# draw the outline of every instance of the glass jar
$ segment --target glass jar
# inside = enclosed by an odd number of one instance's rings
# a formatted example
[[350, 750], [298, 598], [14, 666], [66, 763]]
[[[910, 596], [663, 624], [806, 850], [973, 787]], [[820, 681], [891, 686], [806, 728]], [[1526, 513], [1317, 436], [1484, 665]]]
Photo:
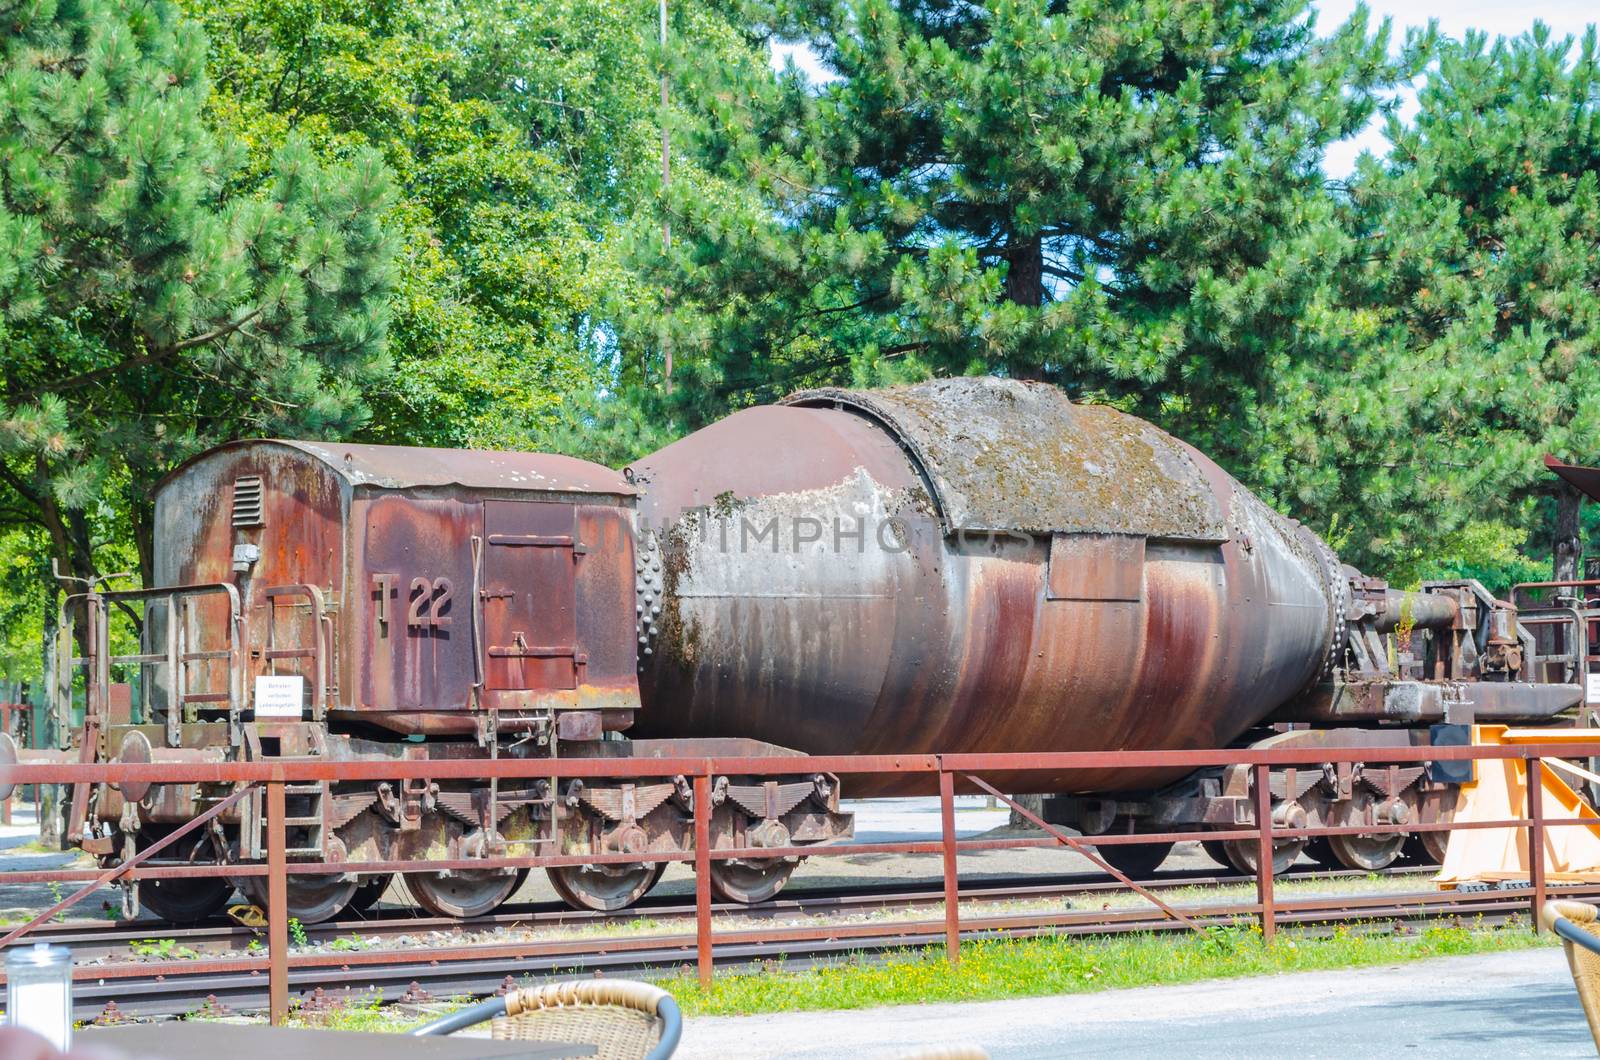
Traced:
[[69, 949], [38, 943], [30, 947], [20, 947], [8, 952], [6, 959], [7, 989], [7, 1021], [9, 1025], [25, 1028], [43, 1036], [63, 1052], [70, 1047], [72, 1028], [71, 984], [72, 962]]

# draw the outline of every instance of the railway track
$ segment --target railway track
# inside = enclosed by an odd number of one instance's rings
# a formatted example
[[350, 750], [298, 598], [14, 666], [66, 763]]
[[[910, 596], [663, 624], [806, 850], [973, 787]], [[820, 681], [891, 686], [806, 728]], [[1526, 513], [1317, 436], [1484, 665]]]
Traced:
[[[694, 963], [693, 903], [663, 895], [623, 915], [588, 914], [542, 903], [507, 909], [494, 916], [459, 922], [386, 911], [384, 915], [317, 926], [288, 961], [291, 991], [305, 1000], [321, 991], [323, 1001], [419, 1000], [491, 992], [511, 976], [519, 979], [584, 975], [660, 975]], [[39, 928], [39, 938], [72, 947], [78, 960], [75, 1013], [92, 1020], [112, 1001], [127, 1016], [179, 1015], [202, 1010], [243, 1012], [265, 1007], [268, 986], [264, 959], [250, 947], [256, 932], [234, 925], [113, 929], [71, 922]], [[781, 959], [793, 968], [850, 955], [943, 944], [943, 918], [888, 921], [838, 919], [875, 910], [933, 907], [943, 900], [941, 890], [875, 885], [847, 890], [810, 890], [754, 907], [717, 905], [718, 913], [802, 920], [778, 927], [716, 929], [718, 967], [737, 969]], [[1276, 902], [1278, 923], [1316, 928], [1352, 923], [1362, 930], [1388, 930], [1391, 923], [1467, 916], [1489, 924], [1527, 915], [1529, 892], [1526, 888], [1475, 893], [1425, 892], [1317, 896]], [[1134, 908], [964, 914], [963, 939], [1184, 930], [1152, 908]], [[977, 880], [963, 884], [963, 904], [1062, 898], [1125, 890], [1105, 875], [1084, 873], [1029, 880]], [[515, 939], [513, 928], [624, 923], [642, 916], [664, 922], [661, 933], [541, 940]], [[416, 946], [330, 951], [325, 943], [354, 934], [374, 938], [416, 935], [459, 929], [462, 942], [432, 938]], [[186, 960], [113, 959], [107, 950], [151, 938], [168, 939], [200, 955]], [[1181, 870], [1162, 874], [1141, 884], [1156, 890], [1245, 883], [1248, 877]], [[1206, 905], [1203, 915], [1184, 910], [1203, 924], [1228, 924], [1258, 911], [1251, 901]], [[1364, 873], [1315, 871], [1285, 874], [1279, 880], [1329, 880], [1371, 875]], [[1431, 869], [1413, 866], [1386, 871], [1391, 876], [1421, 875]], [[1563, 893], [1594, 893], [1592, 888], [1568, 888]]]
[[[620, 913], [574, 910], [561, 902], [507, 904], [488, 917], [443, 919], [405, 908], [378, 908], [365, 915], [302, 927], [308, 945], [328, 944], [354, 936], [373, 941], [438, 932], [467, 935], [511, 929], [581, 927], [606, 924], [625, 925], [646, 917], [655, 920], [692, 920], [696, 910], [691, 896], [655, 894]], [[191, 927], [146, 920], [112, 926], [104, 922], [79, 920], [40, 925], [27, 938], [72, 948], [77, 961], [129, 958], [132, 947], [159, 939], [205, 954], [246, 951], [264, 932], [221, 918]], [[713, 903], [713, 915], [755, 919], [860, 914], [941, 904], [944, 899], [941, 882], [932, 880], [908, 889], [904, 884], [871, 884], [848, 888], [793, 888], [778, 899], [755, 904]], [[1030, 901], [1126, 891], [1125, 885], [1102, 872], [1031, 876], [1024, 885], [1007, 878], [962, 881], [962, 902]], [[1138, 882], [1152, 891], [1246, 883], [1254, 879], [1233, 871], [1171, 870]], [[1279, 875], [1279, 882], [1362, 878], [1374, 875], [1398, 877], [1437, 871], [1434, 865], [1411, 865], [1371, 873], [1349, 870], [1310, 870]]]
[[[692, 967], [696, 947], [692, 932], [624, 940], [588, 940], [565, 944], [475, 945], [430, 948], [421, 960], [414, 951], [373, 951], [344, 955], [292, 955], [288, 977], [292, 995], [326, 1004], [438, 999], [493, 992], [511, 976], [519, 980], [596, 975], [658, 975]], [[242, 967], [250, 961], [210, 960], [158, 968], [132, 963], [112, 967], [125, 974], [78, 980], [74, 990], [76, 1016], [91, 1020], [113, 999], [121, 1013], [131, 1016], [258, 1010], [266, 1006], [268, 985], [264, 970]], [[793, 929], [776, 938], [753, 939], [752, 932], [717, 932], [717, 965], [730, 970], [782, 961], [787, 968], [800, 968], [842, 957], [942, 944], [943, 920], [920, 920], [901, 923]], [[1366, 900], [1329, 899], [1279, 903], [1278, 922], [1315, 930], [1345, 924], [1358, 930], [1389, 931], [1394, 923], [1468, 917], [1487, 925], [1527, 916], [1528, 891], [1524, 889], [1470, 895], [1378, 895]], [[962, 940], [1028, 937], [1043, 934], [1075, 936], [1182, 930], [1183, 926], [1142, 909], [1084, 913], [1063, 923], [1060, 913], [975, 918], [964, 923]], [[1252, 913], [1253, 904], [1213, 907], [1200, 923], [1227, 924]]]

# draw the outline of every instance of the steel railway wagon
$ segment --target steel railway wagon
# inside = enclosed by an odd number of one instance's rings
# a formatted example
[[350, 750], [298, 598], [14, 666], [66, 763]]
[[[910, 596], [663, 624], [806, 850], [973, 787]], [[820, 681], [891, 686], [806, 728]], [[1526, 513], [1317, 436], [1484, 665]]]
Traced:
[[[87, 707], [76, 754], [97, 760], [156, 761], [315, 757], [337, 760], [1200, 748], [1236, 745], [1410, 746], [1457, 739], [1471, 721], [1549, 722], [1582, 705], [1587, 628], [1571, 606], [1522, 613], [1466, 579], [1401, 593], [1346, 566], [1313, 532], [1271, 510], [1200, 453], [1149, 424], [1109, 408], [1073, 404], [1051, 386], [962, 378], [878, 391], [820, 390], [738, 413], [617, 472], [566, 457], [286, 441], [237, 441], [180, 466], [157, 490], [154, 588], [76, 593], [62, 609], [86, 645]], [[427, 871], [427, 862], [520, 854], [683, 852], [693, 846], [688, 785], [642, 772], [638, 782], [313, 783], [290, 791], [291, 857], [403, 864], [415, 900], [438, 915], [478, 915], [506, 900], [521, 879], [513, 870]], [[1246, 770], [1036, 773], [1002, 778], [1014, 790], [1047, 792], [1046, 815], [1089, 833], [1232, 829], [1254, 821]], [[1376, 763], [1273, 774], [1273, 816], [1283, 827], [1405, 824], [1448, 816], [1455, 789], [1423, 768]], [[835, 778], [718, 777], [712, 844], [746, 849], [836, 842], [852, 834]], [[174, 785], [77, 787], [68, 813], [71, 838], [110, 863], [201, 812], [228, 790]], [[548, 869], [555, 888], [576, 906], [622, 909], [656, 883], [659, 867], [610, 863]], [[181, 861], [249, 862], [264, 855], [261, 806], [246, 800], [172, 855]], [[290, 912], [308, 923], [376, 899], [388, 877], [291, 876]], [[141, 899], [161, 916], [188, 921], [216, 912], [232, 892], [228, 880], [171, 879], [140, 884]], [[778, 857], [713, 861], [713, 885], [726, 899], [753, 901], [776, 894], [796, 862]], [[1337, 837], [1311, 853], [1352, 867], [1379, 868], [1399, 856], [1404, 834]], [[110, 655], [108, 623], [124, 607], [144, 613], [141, 655]], [[1131, 872], [1155, 868], [1165, 849], [1114, 844], [1101, 850]], [[1254, 872], [1254, 844], [1208, 844], [1218, 860]], [[111, 673], [139, 667], [139, 703]], [[1284, 840], [1274, 870], [1300, 855], [1304, 841]], [[899, 792], [890, 776], [858, 794]], [[236, 882], [254, 898], [259, 876]]]

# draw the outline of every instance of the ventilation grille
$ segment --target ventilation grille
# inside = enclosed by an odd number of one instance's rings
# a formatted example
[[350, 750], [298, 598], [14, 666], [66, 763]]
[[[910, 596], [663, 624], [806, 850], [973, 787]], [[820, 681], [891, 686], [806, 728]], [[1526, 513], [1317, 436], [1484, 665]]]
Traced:
[[263, 488], [263, 479], [257, 475], [238, 478], [234, 485], [232, 504], [232, 525], [236, 528], [261, 526], [263, 522], [262, 502]]

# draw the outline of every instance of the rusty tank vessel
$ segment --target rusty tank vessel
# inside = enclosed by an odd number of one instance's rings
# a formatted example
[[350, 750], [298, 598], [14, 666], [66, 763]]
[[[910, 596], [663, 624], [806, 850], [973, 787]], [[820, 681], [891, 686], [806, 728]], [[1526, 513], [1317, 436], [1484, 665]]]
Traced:
[[[401, 873], [415, 903], [440, 916], [491, 913], [523, 880], [504, 860], [534, 850], [559, 895], [581, 909], [617, 911], [652, 889], [665, 863], [696, 849], [689, 780], [650, 773], [651, 758], [752, 759], [797, 752], [840, 754], [1179, 749], [1246, 745], [1384, 747], [1447, 742], [1469, 722], [1543, 720], [1583, 701], [1584, 629], [1573, 607], [1520, 612], [1470, 580], [1435, 582], [1402, 594], [1345, 566], [1313, 532], [1267, 507], [1201, 453], [1144, 421], [1037, 384], [972, 377], [874, 391], [816, 390], [727, 417], [618, 473], [566, 457], [269, 440], [228, 443], [184, 463], [155, 492], [154, 584], [133, 590], [73, 584], [62, 606], [53, 696], [62, 733], [72, 731], [75, 680], [84, 688], [82, 723], [56, 760], [126, 762], [286, 760], [440, 762], [433, 781], [330, 779], [284, 788], [289, 860], [367, 865], [362, 872], [290, 874], [288, 912], [307, 924], [367, 906]], [[784, 887], [803, 848], [850, 839], [854, 820], [839, 797], [901, 793], [904, 776], [716, 776], [704, 842], [740, 854], [710, 861], [710, 887], [728, 901], [763, 902]], [[1246, 768], [987, 774], [1013, 791], [1045, 792], [1044, 815], [1088, 834], [1195, 831], [1219, 860], [1251, 873], [1259, 844], [1203, 839], [1253, 823], [1257, 800]], [[151, 864], [259, 864], [271, 827], [259, 791], [221, 807], [228, 784], [77, 783], [64, 821], [68, 838], [109, 867], [214, 808], [219, 816]], [[1448, 816], [1456, 789], [1420, 768], [1366, 760], [1357, 768], [1273, 772], [1270, 806], [1279, 827], [1348, 827], [1316, 854], [1327, 863], [1372, 870], [1395, 860], [1407, 835], [1392, 826]], [[236, 887], [260, 905], [261, 875], [144, 879], [125, 899], [180, 923], [217, 914]], [[640, 770], [628, 778], [489, 780], [459, 764], [506, 758], [632, 758]], [[1158, 845], [1104, 844], [1102, 854], [1128, 872], [1152, 871], [1167, 851]], [[141, 615], [140, 651], [115, 655], [111, 626]], [[1289, 837], [1274, 851], [1272, 871], [1287, 867], [1307, 846]]]
[[[677, 736], [736, 733], [816, 753], [1003, 752], [1210, 748], [1231, 745], [1289, 703], [1349, 705], [1352, 689], [1328, 683], [1345, 674], [1353, 618], [1373, 622], [1403, 606], [1418, 627], [1457, 624], [1461, 605], [1452, 595], [1401, 594], [1366, 584], [1312, 530], [1271, 510], [1205, 455], [1146, 422], [1108, 407], [1072, 403], [1054, 386], [987, 378], [960, 378], [876, 391], [816, 390], [734, 414], [632, 465], [624, 473], [639, 490], [643, 552], [661, 576], [641, 589], [641, 732], [668, 731]], [[1069, 792], [1153, 789], [1180, 779], [1183, 771], [1122, 771], [1009, 778], [1014, 790]], [[896, 794], [904, 779], [851, 777], [854, 794]]]

